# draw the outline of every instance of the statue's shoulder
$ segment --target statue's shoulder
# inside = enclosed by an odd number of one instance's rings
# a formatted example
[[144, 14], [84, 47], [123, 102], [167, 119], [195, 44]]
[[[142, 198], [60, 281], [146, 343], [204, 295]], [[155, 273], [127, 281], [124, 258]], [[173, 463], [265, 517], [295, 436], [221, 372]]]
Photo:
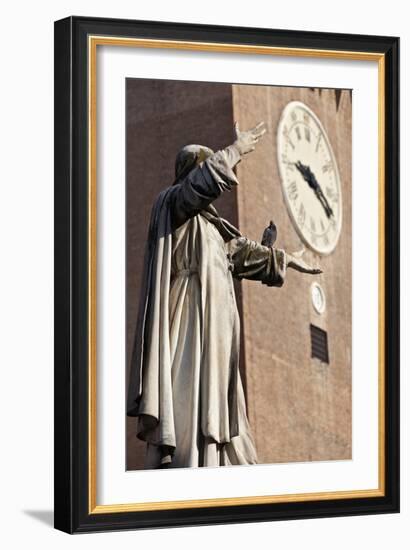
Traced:
[[151, 240], [154, 239], [154, 235], [157, 235], [158, 227], [160, 225], [167, 224], [169, 219], [171, 202], [171, 197], [173, 193], [173, 187], [168, 187], [161, 191], [157, 196], [153, 203], [151, 211], [151, 215], [149, 233]]
[[160, 209], [164, 206], [169, 205], [170, 200], [173, 193], [174, 188], [171, 186], [164, 189], [159, 193], [154, 201], [153, 206], [153, 211]]

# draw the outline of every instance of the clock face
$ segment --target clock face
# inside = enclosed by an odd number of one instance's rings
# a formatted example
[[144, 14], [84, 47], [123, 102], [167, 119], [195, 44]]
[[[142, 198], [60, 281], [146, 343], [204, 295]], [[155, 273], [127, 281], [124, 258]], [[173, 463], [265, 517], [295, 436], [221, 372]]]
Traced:
[[311, 294], [312, 302], [313, 306], [317, 313], [323, 314], [326, 308], [326, 300], [324, 291], [320, 284], [314, 281], [311, 286]]
[[283, 192], [288, 211], [295, 228], [304, 243], [319, 254], [329, 254], [334, 250], [340, 234], [342, 222], [342, 201], [340, 181], [336, 160], [327, 135], [320, 121], [310, 108], [300, 101], [292, 101], [284, 109], [279, 122], [277, 140], [278, 162]]

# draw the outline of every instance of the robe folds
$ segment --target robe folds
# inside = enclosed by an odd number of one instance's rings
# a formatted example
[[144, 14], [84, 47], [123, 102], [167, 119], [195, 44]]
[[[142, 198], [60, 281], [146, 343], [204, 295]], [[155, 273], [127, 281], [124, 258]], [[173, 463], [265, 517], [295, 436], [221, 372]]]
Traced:
[[240, 324], [232, 277], [256, 280], [270, 286], [280, 286], [284, 283], [286, 260], [283, 250], [269, 248], [243, 237], [237, 229], [220, 217], [211, 203], [222, 194], [238, 184], [233, 168], [240, 159], [238, 151], [232, 146], [212, 155], [192, 170], [181, 180], [161, 193], [153, 206], [146, 249], [138, 317], [129, 379], [127, 415], [137, 417], [137, 436], [148, 443], [144, 468], [169, 467], [214, 466], [257, 463], [257, 456], [246, 413], [245, 399], [239, 369]]

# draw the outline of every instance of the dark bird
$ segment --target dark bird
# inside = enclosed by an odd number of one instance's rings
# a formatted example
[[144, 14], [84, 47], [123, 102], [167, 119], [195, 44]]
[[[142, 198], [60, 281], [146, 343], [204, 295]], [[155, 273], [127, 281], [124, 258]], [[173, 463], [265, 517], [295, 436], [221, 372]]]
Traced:
[[275, 224], [271, 219], [269, 226], [264, 230], [262, 238], [261, 244], [265, 246], [270, 247], [275, 243], [277, 236], [277, 229]]

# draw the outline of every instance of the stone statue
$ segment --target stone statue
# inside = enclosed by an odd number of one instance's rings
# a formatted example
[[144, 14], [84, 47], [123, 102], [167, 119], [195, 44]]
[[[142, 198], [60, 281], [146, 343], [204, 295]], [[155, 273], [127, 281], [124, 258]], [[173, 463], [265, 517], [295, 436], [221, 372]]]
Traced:
[[146, 249], [139, 311], [132, 360], [128, 394], [127, 415], [137, 417], [137, 436], [148, 443], [144, 468], [211, 466], [257, 463], [257, 456], [246, 413], [244, 393], [239, 371], [240, 322], [234, 293], [233, 278], [260, 281], [263, 285], [279, 287], [283, 285], [287, 267], [313, 274], [322, 272], [306, 264], [302, 259], [270, 246], [266, 246], [242, 236], [239, 230], [220, 216], [212, 203], [221, 195], [239, 184], [233, 168], [245, 156], [253, 151], [266, 130], [263, 122], [251, 130], [242, 132], [235, 124], [236, 139], [233, 144], [217, 152], [200, 145], [188, 145], [177, 154], [175, 169], [176, 178], [173, 185], [161, 192], [153, 206]]

